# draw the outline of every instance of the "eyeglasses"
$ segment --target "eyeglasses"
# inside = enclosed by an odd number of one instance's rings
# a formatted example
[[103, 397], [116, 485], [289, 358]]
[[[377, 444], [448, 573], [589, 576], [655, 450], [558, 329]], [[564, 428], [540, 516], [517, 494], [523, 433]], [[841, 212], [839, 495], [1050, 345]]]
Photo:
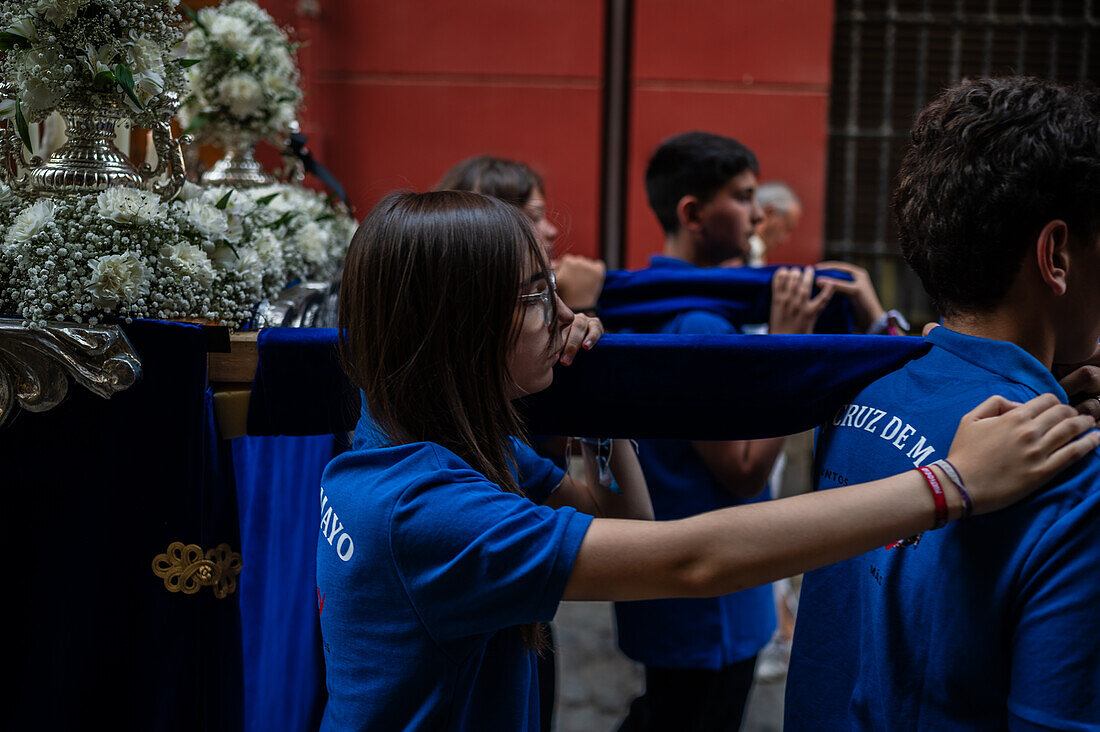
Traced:
[[551, 271], [548, 278], [547, 286], [538, 292], [520, 295], [519, 299], [521, 303], [527, 305], [537, 303], [541, 303], [543, 309], [544, 325], [549, 326], [553, 321], [557, 310], [556, 293], [556, 278], [553, 272]]

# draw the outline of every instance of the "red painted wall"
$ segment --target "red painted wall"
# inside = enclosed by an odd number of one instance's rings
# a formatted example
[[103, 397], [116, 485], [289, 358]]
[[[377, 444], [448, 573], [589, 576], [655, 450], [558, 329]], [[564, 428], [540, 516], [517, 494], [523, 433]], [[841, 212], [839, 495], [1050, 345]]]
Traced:
[[307, 45], [301, 53], [307, 84], [305, 127], [314, 151], [345, 185], [361, 217], [385, 193], [396, 188], [427, 190], [456, 162], [481, 153], [524, 160], [544, 176], [552, 215], [563, 231], [559, 249], [597, 256], [602, 45], [604, 36], [602, 4], [588, 0], [558, 0], [548, 3], [489, 0], [461, 3], [426, 0], [321, 0], [317, 19], [295, 17], [295, 0], [267, 0], [264, 4], [277, 18], [293, 20]]
[[[544, 175], [553, 212], [564, 231], [560, 248], [593, 256], [598, 254], [601, 97], [604, 3], [593, 0], [471, 0], [461, 3], [428, 0], [319, 0], [320, 15], [312, 19], [298, 15], [299, 0], [260, 0], [281, 24], [294, 24], [306, 46], [300, 51], [307, 105], [303, 122], [314, 151], [343, 181], [361, 216], [389, 189], [431, 187], [449, 166], [467, 157], [485, 153], [525, 160]], [[754, 149], [762, 164], [762, 180], [783, 179], [804, 198], [805, 218], [793, 241], [772, 260], [807, 263], [818, 260], [822, 249], [827, 116], [833, 0], [774, 0], [754, 3], [711, 0], [636, 0], [626, 242], [628, 267], [642, 266], [663, 245], [661, 232], [645, 201], [642, 179], [647, 156], [664, 137], [690, 129], [704, 129], [736, 137]]]
[[643, 178], [647, 159], [659, 142], [676, 133], [698, 129], [734, 137], [754, 150], [761, 164], [761, 180], [783, 180], [794, 188], [804, 203], [804, 219], [789, 244], [770, 255], [770, 262], [808, 264], [819, 260], [823, 251], [825, 171], [833, 14], [832, 0], [778, 0], [732, 3], [727, 0], [636, 0], [629, 182], [627, 208], [627, 267], [639, 267], [663, 247], [663, 234], [646, 201]]

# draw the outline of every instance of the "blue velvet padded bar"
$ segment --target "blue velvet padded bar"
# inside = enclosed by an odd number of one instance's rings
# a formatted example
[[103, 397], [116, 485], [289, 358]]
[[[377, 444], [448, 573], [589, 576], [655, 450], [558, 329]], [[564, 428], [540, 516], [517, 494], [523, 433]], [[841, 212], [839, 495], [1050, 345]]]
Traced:
[[[677, 314], [688, 311], [701, 310], [718, 314], [734, 325], [766, 323], [769, 317], [771, 302], [771, 280], [777, 267], [700, 268], [696, 267], [675, 268], [656, 267], [630, 271], [608, 271], [597, 307], [600, 318], [609, 329], [651, 332]], [[834, 297], [826, 307], [815, 328], [815, 333], [850, 333], [853, 328], [853, 310], [846, 297]], [[841, 271], [821, 269], [818, 274], [849, 281], [851, 276]]]
[[[573, 365], [556, 369], [555, 383], [545, 392], [528, 398], [523, 408], [528, 429], [533, 433], [612, 437], [713, 439], [748, 439], [795, 433], [821, 424], [850, 395], [866, 384], [928, 350], [922, 338], [907, 337], [857, 336], [692, 336], [608, 334], [592, 352], [581, 352]], [[353, 429], [358, 413], [358, 397], [341, 372], [336, 353], [336, 330], [277, 328], [260, 331], [259, 363], [250, 406], [248, 428], [250, 435], [298, 435], [331, 433]]]

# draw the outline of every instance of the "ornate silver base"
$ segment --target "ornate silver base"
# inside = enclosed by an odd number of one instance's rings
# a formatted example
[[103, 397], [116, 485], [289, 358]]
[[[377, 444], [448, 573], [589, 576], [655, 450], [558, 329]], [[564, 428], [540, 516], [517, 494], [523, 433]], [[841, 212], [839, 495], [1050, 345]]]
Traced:
[[31, 412], [44, 412], [60, 404], [67, 394], [70, 378], [99, 396], [107, 398], [132, 386], [141, 375], [141, 363], [131, 344], [118, 326], [88, 326], [72, 323], [59, 323], [40, 330], [25, 328], [19, 319], [0, 319], [0, 428], [8, 421], [19, 407]]
[[278, 180], [272, 175], [265, 171], [263, 167], [254, 157], [254, 143], [248, 143], [231, 147], [222, 159], [218, 160], [210, 169], [203, 173], [201, 181], [204, 185], [233, 187], [238, 188], [257, 187], [274, 183]]
[[114, 186], [141, 187], [144, 181], [128, 158], [113, 145], [115, 121], [102, 118], [76, 118], [71, 121], [69, 127], [70, 139], [50, 156], [49, 160], [40, 166], [33, 168], [28, 175], [31, 188], [37, 192], [48, 195], [60, 195], [98, 192]]

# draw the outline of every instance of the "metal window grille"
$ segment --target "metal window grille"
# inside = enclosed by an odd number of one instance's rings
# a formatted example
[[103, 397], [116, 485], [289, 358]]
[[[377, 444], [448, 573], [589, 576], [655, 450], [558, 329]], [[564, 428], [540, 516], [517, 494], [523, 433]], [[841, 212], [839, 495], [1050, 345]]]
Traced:
[[1027, 74], [1064, 81], [1100, 79], [1100, 10], [1089, 0], [837, 0], [830, 116], [826, 213], [826, 254], [868, 267], [885, 306], [897, 308], [919, 323], [935, 317], [918, 279], [908, 269], [898, 251], [896, 226], [890, 204], [899, 164], [908, 142], [909, 129], [917, 114], [940, 90], [965, 77], [976, 75]]

